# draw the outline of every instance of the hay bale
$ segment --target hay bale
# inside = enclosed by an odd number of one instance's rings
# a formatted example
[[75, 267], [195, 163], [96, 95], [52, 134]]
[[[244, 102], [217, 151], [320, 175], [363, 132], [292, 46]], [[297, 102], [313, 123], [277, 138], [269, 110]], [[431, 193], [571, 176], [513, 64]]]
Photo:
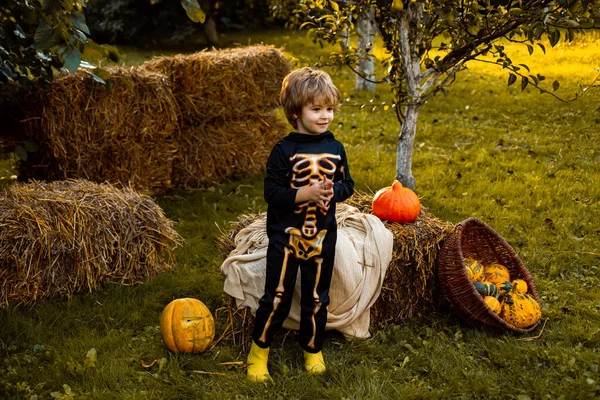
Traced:
[[[429, 213], [423, 206], [419, 218], [412, 224], [384, 223], [394, 236], [394, 244], [392, 260], [387, 270], [380, 296], [371, 308], [371, 326], [375, 327], [393, 323], [399, 323], [405, 319], [427, 312], [434, 307], [436, 285], [435, 278], [436, 258], [443, 240], [452, 231], [452, 224], [440, 220]], [[229, 311], [229, 334], [234, 342], [245, 343], [254, 320], [250, 312], [245, 310], [236, 310], [235, 301], [231, 300], [228, 305]], [[223, 230], [217, 240], [217, 248], [226, 256], [235, 248], [235, 237], [237, 233], [260, 217], [260, 214], [240, 215], [227, 232]], [[357, 192], [347, 202], [364, 213], [372, 214], [371, 206], [373, 195]]]
[[53, 82], [48, 92], [38, 91], [28, 103], [32, 107], [26, 111], [29, 116], [23, 123], [25, 133], [43, 145], [40, 154], [20, 166], [21, 179], [32, 178], [48, 180], [83, 178], [97, 182], [107, 181], [121, 187], [131, 186], [145, 193], [161, 193], [171, 187], [172, 162], [176, 148], [173, 138], [178, 116], [177, 106], [168, 80], [162, 75], [134, 69], [113, 69], [106, 84], [98, 83], [87, 73], [79, 71], [75, 74], [63, 74]]
[[172, 182], [174, 186], [182, 188], [196, 188], [208, 183], [216, 183], [225, 179], [237, 178], [264, 172], [267, 159], [270, 152], [275, 143], [286, 135], [287, 127], [274, 112], [250, 115], [246, 118], [222, 121], [208, 121], [198, 126], [181, 126], [176, 138], [177, 146], [177, 156], [174, 161]]
[[143, 64], [140, 69], [162, 73], [170, 78], [181, 111], [182, 123], [193, 125], [202, 124], [211, 119], [236, 119], [275, 108], [279, 105], [279, 94], [283, 79], [291, 70], [291, 64], [282, 52], [272, 46], [264, 45], [254, 45], [245, 47], [208, 51], [202, 51], [190, 54], [157, 57]]
[[[453, 227], [451, 223], [442, 221], [430, 214], [426, 208], [422, 206], [420, 215], [416, 221], [410, 224], [404, 224], [383, 222], [392, 233], [394, 237], [393, 257], [386, 274], [380, 296], [371, 309], [371, 322], [372, 326], [382, 325], [390, 323], [398, 323], [403, 320], [427, 312], [433, 308], [435, 299], [436, 283], [436, 259], [444, 238], [450, 233]], [[373, 194], [356, 193], [348, 202], [358, 208], [365, 213], [372, 213]]]
[[173, 260], [173, 249], [182, 243], [181, 237], [173, 230], [171, 221], [166, 218], [161, 208], [149, 197], [128, 188], [118, 189], [108, 184], [98, 184], [83, 180], [72, 180], [47, 183], [12, 184], [0, 194], [0, 309], [10, 304], [31, 303], [38, 299], [59, 296], [69, 297], [78, 292], [89, 292], [107, 282], [128, 285], [147, 281], [162, 271], [170, 268]]

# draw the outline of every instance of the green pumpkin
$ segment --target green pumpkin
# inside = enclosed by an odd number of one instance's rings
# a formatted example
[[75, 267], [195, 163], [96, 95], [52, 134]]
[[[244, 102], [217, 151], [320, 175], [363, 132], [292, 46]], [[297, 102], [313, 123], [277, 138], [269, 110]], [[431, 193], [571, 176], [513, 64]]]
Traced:
[[483, 297], [490, 296], [497, 298], [498, 298], [499, 294], [498, 289], [493, 283], [489, 282], [475, 282], [473, 283], [475, 287], [475, 288], [479, 294]]

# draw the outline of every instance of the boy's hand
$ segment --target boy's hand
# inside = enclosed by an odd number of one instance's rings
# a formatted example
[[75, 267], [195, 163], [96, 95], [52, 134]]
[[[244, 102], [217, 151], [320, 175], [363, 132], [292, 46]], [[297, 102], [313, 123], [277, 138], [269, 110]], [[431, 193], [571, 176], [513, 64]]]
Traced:
[[328, 203], [332, 198], [334, 193], [333, 188], [333, 182], [326, 178], [325, 181], [320, 181], [304, 187], [300, 188], [296, 196], [296, 202], [311, 201], [316, 202], [319, 206], [323, 208], [327, 208]]
[[315, 186], [315, 189], [317, 197], [314, 199], [318, 204], [321, 208], [327, 208], [329, 202], [333, 196], [334, 192], [333, 191], [333, 182], [326, 177], [324, 181], [320, 181], [310, 186]]
[[330, 201], [332, 199], [334, 195], [334, 191], [333, 189], [334, 185], [333, 181], [325, 177], [325, 181], [323, 183], [323, 187], [325, 191], [326, 195], [326, 201]]

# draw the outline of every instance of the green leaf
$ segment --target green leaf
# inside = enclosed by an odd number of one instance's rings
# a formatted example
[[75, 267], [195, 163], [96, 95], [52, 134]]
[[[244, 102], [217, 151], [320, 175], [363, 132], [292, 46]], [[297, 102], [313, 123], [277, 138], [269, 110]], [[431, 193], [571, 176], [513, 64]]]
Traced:
[[537, 77], [533, 75], [529, 75], [529, 77], [533, 80], [536, 85], [539, 83], [538, 79]]
[[521, 87], [521, 91], [522, 91], [526, 88], [529, 83], [529, 79], [526, 77], [522, 77]]
[[26, 35], [22, 28], [19, 24], [16, 24], [14, 32], [16, 36], [20, 38], [21, 39], [25, 39], [26, 37]]
[[540, 43], [536, 43], [542, 50], [545, 55], [546, 52], [545, 47], [544, 45]]
[[331, 0], [329, 1], [330, 5], [334, 11], [339, 11], [339, 6], [336, 1]]
[[567, 19], [565, 22], [568, 26], [570, 28], [577, 28], [581, 25], [576, 21], [571, 19]]
[[73, 36], [75, 40], [81, 43], [85, 43], [87, 39], [86, 35], [81, 31], [77, 29], [76, 28], [73, 32]]
[[557, 29], [555, 29], [549, 36], [549, 40], [552, 47], [554, 47], [560, 40], [560, 31]]
[[0, 73], [5, 76], [8, 80], [12, 80], [14, 76], [14, 74], [9, 64], [8, 63], [3, 61], [0, 65]]
[[15, 153], [19, 159], [25, 162], [25, 160], [26, 162], [28, 157], [27, 152], [24, 147], [20, 145], [16, 145], [15, 148]]
[[197, 0], [181, 0], [181, 5], [186, 11], [187, 16], [193, 21], [199, 23], [204, 23], [206, 18], [206, 14], [201, 8]]
[[594, 27], [594, 20], [590, 18], [584, 18], [580, 20], [580, 26], [581, 28], [588, 29]]
[[533, 46], [532, 46], [528, 44], [527, 43], [527, 48], [530, 55], [533, 55], [531, 54], [535, 51], [534, 50]]
[[100, 77], [92, 73], [91, 75], [94, 80], [95, 81], [102, 84], [106, 84], [106, 81]]
[[314, 22], [310, 21], [309, 21], [302, 23], [302, 24], [299, 29], [300, 30], [301, 30], [305, 27], [309, 25], [315, 25]]
[[511, 73], [510, 72], [508, 79], [508, 85], [506, 86], [509, 86], [515, 83], [517, 79], [517, 76], [515, 74]]
[[78, 14], [73, 14], [69, 16], [69, 19], [71, 23], [72, 23], [74, 27], [83, 32], [89, 36], [90, 32], [85, 20], [85, 17], [83, 13], [76, 13]]
[[67, 50], [63, 55], [64, 63], [63, 67], [67, 69], [70, 73], [75, 73], [81, 62], [81, 54], [78, 48], [74, 46], [69, 46]]
[[555, 91], [559, 89], [560, 85], [560, 84], [556, 79], [552, 84], [553, 90]]
[[518, 64], [527, 70], [529, 73], [530, 71], [529, 67], [525, 64]]
[[39, 50], [44, 50], [49, 49], [54, 46], [58, 45], [60, 41], [60, 33], [48, 25], [47, 25], [45, 21], [42, 21], [36, 30], [34, 36], [34, 43], [35, 47]]

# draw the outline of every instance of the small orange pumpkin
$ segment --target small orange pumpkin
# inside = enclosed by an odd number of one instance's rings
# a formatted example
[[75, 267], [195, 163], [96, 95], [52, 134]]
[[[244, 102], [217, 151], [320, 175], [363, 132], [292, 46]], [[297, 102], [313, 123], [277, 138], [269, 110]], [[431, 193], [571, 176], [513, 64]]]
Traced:
[[373, 214], [382, 219], [390, 222], [409, 223], [414, 221], [418, 218], [421, 208], [420, 200], [416, 194], [409, 188], [404, 188], [400, 182], [395, 180], [392, 186], [380, 189], [374, 196], [372, 206]]
[[520, 294], [526, 294], [528, 290], [528, 287], [527, 282], [521, 279], [516, 279], [511, 282], [512, 284], [513, 291]]
[[191, 298], [183, 298], [174, 300], [168, 304], [162, 313], [160, 323], [161, 332], [165, 343], [170, 350], [176, 353], [197, 353], [206, 350], [213, 341], [215, 334], [214, 320], [210, 311], [201, 301]]
[[510, 283], [510, 276], [508, 268], [503, 265], [497, 263], [493, 263], [484, 267], [484, 274], [485, 280], [493, 283], [498, 286], [502, 284], [507, 281]]
[[492, 296], [485, 296], [483, 299], [487, 306], [491, 309], [497, 314], [501, 313], [502, 308], [501, 304], [497, 298]]

